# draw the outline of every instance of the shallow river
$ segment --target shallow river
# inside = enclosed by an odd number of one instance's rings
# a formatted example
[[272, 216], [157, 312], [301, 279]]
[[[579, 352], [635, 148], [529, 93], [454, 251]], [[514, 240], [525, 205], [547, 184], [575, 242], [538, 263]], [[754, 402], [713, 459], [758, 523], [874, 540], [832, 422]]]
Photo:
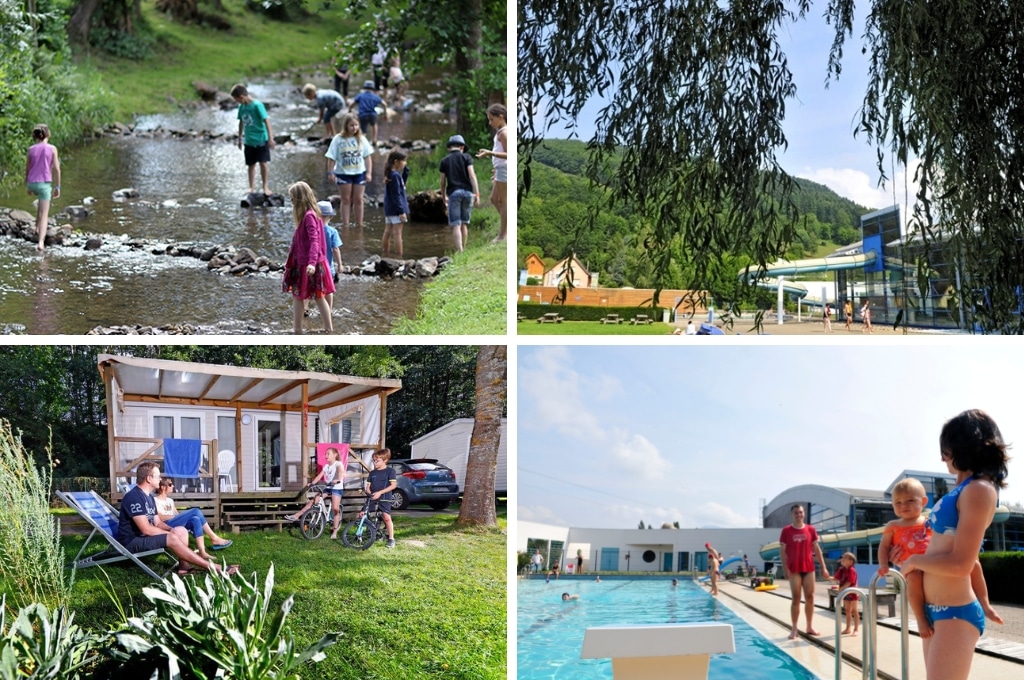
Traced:
[[[126, 249], [112, 238], [98, 251], [86, 252], [79, 248], [49, 248], [41, 258], [29, 242], [0, 237], [0, 328], [37, 334], [82, 334], [98, 326], [190, 324], [215, 333], [282, 333], [291, 332], [291, 298], [281, 291], [281, 274], [236, 278], [208, 273], [205, 263], [193, 258], [160, 256]], [[61, 149], [63, 187], [51, 214], [95, 196], [91, 215], [72, 224], [84, 232], [171, 241], [190, 241], [244, 246], [283, 263], [295, 228], [289, 203], [284, 208], [244, 209], [239, 206], [248, 189], [243, 155], [232, 140], [199, 141], [165, 138], [124, 137], [99, 139], [73, 149]], [[289, 183], [306, 180], [322, 200], [336, 191], [324, 173], [324, 151], [301, 136], [317, 116], [290, 82], [266, 82], [249, 86], [253, 95], [266, 104], [275, 136], [290, 134], [299, 141], [274, 148], [270, 165], [270, 187], [276, 193], [286, 194]], [[421, 288], [420, 283], [342, 276], [334, 302], [335, 333], [387, 333], [396, 319], [414, 313]], [[177, 129], [233, 134], [237, 131], [236, 111], [203, 110], [143, 117], [136, 121], [136, 130]], [[452, 133], [447, 114], [402, 112], [380, 124], [379, 138], [439, 140]], [[337, 226], [343, 242], [342, 259], [349, 266], [381, 252], [380, 241], [384, 226], [383, 209], [367, 206], [364, 229]], [[443, 255], [450, 246], [450, 233], [445, 225], [410, 223], [403, 230], [405, 259]], [[374, 156], [374, 181], [367, 186], [367, 195], [383, 196], [382, 173], [386, 152]], [[30, 199], [20, 188], [10, 196], [0, 196], [0, 205], [35, 212]], [[141, 192], [138, 199], [116, 203], [111, 193], [130, 186]], [[411, 95], [424, 104], [429, 84], [413, 81]], [[307, 321], [307, 330], [319, 330], [323, 325], [316, 319]]]

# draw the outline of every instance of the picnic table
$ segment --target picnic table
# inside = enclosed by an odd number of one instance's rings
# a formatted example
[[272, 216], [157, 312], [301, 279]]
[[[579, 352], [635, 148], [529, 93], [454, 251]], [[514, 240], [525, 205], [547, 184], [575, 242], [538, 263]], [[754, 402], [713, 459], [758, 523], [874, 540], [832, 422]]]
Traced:
[[561, 316], [556, 313], [546, 313], [537, 319], [537, 323], [560, 323], [565, 319]]
[[653, 321], [648, 315], [644, 314], [638, 314], [632, 318], [630, 322], [632, 325], [649, 324], [653, 323]]
[[605, 324], [622, 324], [623, 320], [619, 314], [608, 314], [600, 319], [600, 323]]

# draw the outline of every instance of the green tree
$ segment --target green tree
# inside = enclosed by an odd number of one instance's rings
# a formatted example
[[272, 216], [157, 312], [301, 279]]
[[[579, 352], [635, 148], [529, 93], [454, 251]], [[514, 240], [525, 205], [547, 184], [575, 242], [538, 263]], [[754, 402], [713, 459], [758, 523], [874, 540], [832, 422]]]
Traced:
[[490, 101], [503, 102], [508, 75], [505, 42], [507, 22], [507, 4], [498, 0], [402, 0], [372, 4], [365, 0], [348, 0], [346, 5], [350, 17], [367, 20], [356, 33], [340, 38], [331, 48], [335, 54], [347, 54], [351, 63], [362, 63], [367, 67], [371, 55], [377, 51], [379, 44], [391, 54], [401, 53], [402, 65], [407, 74], [433, 64], [454, 67], [454, 72], [447, 80], [456, 105], [456, 131], [465, 137], [472, 151], [489, 143], [485, 110]]
[[[705, 288], [709, 264], [747, 241], [755, 265], [763, 266], [783, 253], [795, 237], [794, 183], [777, 161], [777, 151], [788, 143], [782, 129], [785, 105], [797, 95], [779, 35], [813, 8], [811, 0], [670, 0], [658, 4], [631, 0], [534, 0], [519, 5], [518, 66], [521, 191], [530, 190], [534, 155], [548, 127], [566, 125], [572, 132], [585, 103], [597, 94], [611, 101], [599, 114], [585, 174], [596, 181], [603, 162], [621, 147], [621, 164], [607, 203], [630, 202], [653, 228], [647, 253], [659, 275], [668, 275], [667, 252], [678, 235], [694, 253], [693, 287]], [[959, 255], [966, 284], [955, 292], [961, 304], [973, 309], [981, 326], [1024, 332], [1019, 295], [1024, 269], [1024, 105], [1019, 92], [1024, 70], [1024, 3], [1001, 0], [860, 0], [867, 17], [862, 44], [854, 45], [869, 55], [870, 73], [856, 131], [876, 145], [880, 178], [891, 160], [903, 168], [916, 158], [917, 199], [911, 227], [929, 249], [940, 245]], [[825, 77], [841, 76], [843, 51], [852, 37], [855, 0], [829, 0], [817, 3], [836, 32]], [[759, 189], [777, 197], [775, 202], [760, 201]]]

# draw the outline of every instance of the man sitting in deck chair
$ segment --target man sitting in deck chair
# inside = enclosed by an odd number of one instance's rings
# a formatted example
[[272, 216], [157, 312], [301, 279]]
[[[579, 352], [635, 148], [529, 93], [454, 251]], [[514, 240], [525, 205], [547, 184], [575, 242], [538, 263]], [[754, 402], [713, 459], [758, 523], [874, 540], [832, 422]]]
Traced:
[[[118, 540], [125, 548], [134, 553], [162, 549], [166, 549], [179, 559], [178, 574], [183, 575], [201, 570], [221, 571], [222, 567], [214, 562], [206, 560], [189, 548], [188, 530], [183, 527], [169, 527], [157, 514], [155, 501], [152, 494], [159, 484], [161, 477], [159, 466], [153, 462], [143, 462], [137, 468], [136, 486], [126, 493], [122, 500], [119, 515]], [[238, 564], [226, 568], [227, 575], [238, 572]]]

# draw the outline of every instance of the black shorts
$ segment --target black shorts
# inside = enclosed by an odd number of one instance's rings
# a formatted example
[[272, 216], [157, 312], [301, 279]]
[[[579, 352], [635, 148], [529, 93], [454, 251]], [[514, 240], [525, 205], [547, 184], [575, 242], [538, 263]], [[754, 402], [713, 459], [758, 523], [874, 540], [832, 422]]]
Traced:
[[269, 144], [264, 144], [260, 146], [254, 146], [244, 145], [244, 150], [245, 164], [249, 166], [270, 161], [270, 153]]

